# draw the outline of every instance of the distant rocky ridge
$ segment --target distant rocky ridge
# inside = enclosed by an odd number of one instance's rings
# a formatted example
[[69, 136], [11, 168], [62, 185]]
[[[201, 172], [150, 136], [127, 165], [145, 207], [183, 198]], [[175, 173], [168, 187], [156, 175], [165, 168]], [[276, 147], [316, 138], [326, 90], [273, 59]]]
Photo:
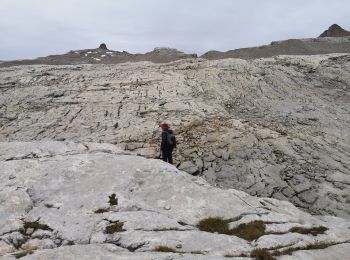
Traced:
[[301, 39], [292, 39], [281, 41], [275, 41], [268, 45], [258, 46], [260, 47], [243, 48], [224, 52], [216, 51], [210, 51], [202, 55], [201, 58], [209, 59], [213, 60], [217, 59], [234, 58], [249, 59], [264, 58], [279, 55], [310, 55], [336, 53], [350, 53], [350, 32], [346, 31], [339, 26], [334, 24], [317, 38]]
[[125, 51], [121, 52], [117, 51], [109, 50], [104, 42], [98, 47], [100, 48], [72, 51], [62, 55], [51, 55], [49, 56], [31, 60], [25, 60], [7, 61], [0, 65], [0, 67], [41, 64], [52, 65], [66, 65], [89, 64], [115, 64], [129, 62], [150, 61], [156, 63], [165, 63], [181, 59], [192, 58], [196, 58], [197, 54], [186, 54], [175, 49], [171, 48], [156, 48], [152, 51], [144, 54], [132, 54]]
[[345, 37], [350, 36], [350, 32], [343, 29], [343, 28], [336, 24], [333, 24], [333, 25], [329, 27], [329, 29], [323, 32], [319, 37]]
[[272, 42], [270, 45], [265, 45], [257, 47], [247, 48], [232, 50], [226, 52], [214, 51], [210, 51], [199, 57], [212, 60], [220, 59], [233, 58], [250, 59], [263, 58], [275, 56], [280, 55], [314, 55], [319, 54], [342, 53], [350, 53], [350, 37], [337, 38], [331, 37], [325, 38], [296, 39], [288, 39], [290, 40]]
[[[211, 60], [230, 58], [252, 59], [276, 56], [279, 55], [311, 55], [337, 53], [350, 53], [350, 33], [346, 31], [337, 25], [332, 25], [328, 30], [321, 34], [319, 38], [299, 39], [291, 39], [283, 41], [277, 41], [273, 42], [269, 45], [265, 45], [257, 47], [237, 49], [224, 52], [212, 50], [199, 57]], [[107, 49], [107, 44], [103, 43], [96, 49], [75, 50], [62, 55], [52, 55], [31, 60], [20, 60], [0, 62], [0, 67], [5, 67], [23, 65], [32, 65], [36, 64], [49, 65], [67, 65], [90, 64], [116, 64], [128, 62], [132, 62], [149, 61], [155, 63], [165, 63], [183, 59], [188, 59], [197, 58], [197, 54], [187, 54], [172, 48], [156, 48], [152, 51], [144, 54], [132, 54], [125, 51], [120, 52]]]

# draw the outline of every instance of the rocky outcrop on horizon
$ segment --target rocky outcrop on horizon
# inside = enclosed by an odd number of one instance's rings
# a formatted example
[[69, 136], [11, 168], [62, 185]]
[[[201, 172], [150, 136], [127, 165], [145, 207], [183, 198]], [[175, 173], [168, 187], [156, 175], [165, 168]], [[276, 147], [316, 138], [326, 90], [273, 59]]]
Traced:
[[233, 189], [225, 190], [210, 186], [204, 179], [179, 171], [175, 167], [161, 161], [142, 158], [121, 150], [110, 144], [59, 142], [45, 141], [47, 142], [20, 142], [0, 143], [0, 258], [6, 260], [19, 258], [24, 260], [37, 259], [137, 259], [141, 260], [196, 259], [210, 260], [229, 259], [250, 259], [262, 252], [282, 260], [303, 259], [345, 259], [350, 253], [350, 221], [336, 217], [324, 216], [312, 216], [295, 207], [290, 203], [267, 198], [257, 198]]
[[[350, 53], [350, 33], [342, 28], [338, 25], [334, 24], [317, 38], [297, 39], [292, 39], [281, 41], [275, 41], [270, 44], [256, 47], [238, 49], [226, 51], [217, 51], [215, 50], [209, 51], [200, 56], [200, 58], [212, 60], [232, 58], [249, 59], [266, 58], [281, 55], [312, 55], [338, 53]], [[134, 54], [124, 51], [118, 51], [108, 50], [106, 43], [101, 43], [99, 48], [71, 51], [65, 54], [59, 55], [52, 55], [30, 60], [17, 60], [0, 62], [0, 67], [8, 67], [22, 65], [33, 65], [37, 64], [46, 65], [68, 65], [91, 64], [116, 64], [130, 62], [134, 62], [149, 61], [155, 63], [166, 63], [184, 59], [190, 59], [197, 58], [197, 54], [187, 54], [176, 49], [164, 47], [160, 48], [156, 48], [152, 51], [144, 54]]]
[[316, 56], [284, 56], [250, 61], [235, 59], [207, 61], [201, 59], [183, 60], [165, 64], [154, 64], [149, 62], [114, 65], [36, 66], [0, 68], [0, 140], [4, 142], [15, 141], [62, 140], [80, 142], [106, 142], [148, 158], [156, 158], [159, 154], [159, 123], [166, 121], [171, 124], [176, 133], [179, 144], [174, 156], [178, 168], [194, 175], [201, 175], [213, 186], [238, 189], [253, 195], [291, 201], [295, 205], [313, 214], [334, 215], [350, 219], [350, 170], [349, 115], [350, 57], [348, 53]]
[[225, 52], [215, 51], [210, 51], [199, 57], [211, 60], [232, 58], [249, 59], [265, 58], [280, 55], [315, 55], [319, 54], [342, 53], [350, 53], [350, 37], [337, 38], [331, 37], [325, 38], [294, 39], [273, 42], [269, 45], [265, 45], [257, 47], [245, 48], [230, 50]]
[[101, 49], [108, 50], [108, 49], [105, 43], [101, 43], [99, 47], [99, 49]]
[[346, 37], [350, 36], [350, 32], [343, 29], [343, 28], [336, 24], [334, 24], [331, 26], [318, 37]]
[[350, 53], [350, 32], [346, 31], [337, 25], [333, 25], [318, 37], [322, 38], [293, 39], [281, 41], [274, 41], [269, 45], [231, 50], [224, 52], [215, 50], [207, 52], [200, 57], [211, 60], [231, 58], [250, 59], [265, 58], [280, 55], [311, 55], [337, 53]]
[[67, 65], [90, 64], [114, 64], [130, 62], [150, 61], [154, 63], [166, 63], [182, 59], [197, 58], [197, 54], [186, 54], [173, 48], [165, 48], [167, 47], [156, 48], [152, 51], [144, 54], [132, 54], [125, 51], [122, 52], [110, 50], [107, 47], [103, 42], [99, 47], [100, 48], [71, 51], [65, 54], [59, 55], [52, 55], [31, 60], [17, 60], [0, 63], [0, 67], [8, 67], [22, 65], [33, 65], [37, 64], [52, 65]]

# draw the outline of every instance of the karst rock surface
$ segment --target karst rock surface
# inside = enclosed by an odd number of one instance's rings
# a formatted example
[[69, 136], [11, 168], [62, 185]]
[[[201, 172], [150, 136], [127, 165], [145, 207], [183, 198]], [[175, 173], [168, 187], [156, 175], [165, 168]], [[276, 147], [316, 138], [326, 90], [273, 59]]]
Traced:
[[325, 215], [333, 215], [350, 218], [350, 140], [349, 136], [350, 122], [349, 114], [350, 54], [333, 54], [317, 56], [283, 56], [249, 61], [234, 59], [213, 61], [197, 60], [184, 60], [166, 64], [156, 64], [145, 62], [114, 65], [37, 66], [20, 66], [0, 69], [0, 141], [65, 140], [79, 142], [102, 142], [114, 144], [121, 148], [149, 158], [159, 157], [160, 122], [169, 122], [177, 135], [178, 146], [174, 154], [175, 163], [178, 168], [194, 175], [202, 175], [214, 186], [239, 189], [252, 195], [287, 200], [311, 213]]
[[[341, 218], [328, 216], [313, 216], [300, 210], [288, 202], [267, 198], [257, 198], [233, 189], [222, 189], [211, 186], [201, 177], [189, 175], [162, 161], [133, 155], [110, 144], [82, 142], [82, 143], [44, 141], [40, 142], [0, 142], [0, 259], [12, 259], [21, 256], [23, 260], [32, 259], [193, 259], [225, 259], [229, 256], [243, 259], [255, 249], [262, 248], [275, 252], [283, 252], [279, 259], [325, 259], [345, 259], [350, 253], [350, 221]], [[235, 228], [241, 224], [262, 221], [265, 225], [265, 231], [261, 236], [253, 240], [247, 240], [235, 235], [218, 234], [199, 230], [197, 224], [202, 220], [211, 217], [217, 217], [227, 220], [230, 229]], [[290, 231], [294, 227], [304, 228], [323, 227], [325, 231], [312, 235]], [[324, 250], [302, 250], [323, 244]], [[161, 245], [176, 252], [158, 252]], [[287, 249], [292, 255], [285, 255]]]

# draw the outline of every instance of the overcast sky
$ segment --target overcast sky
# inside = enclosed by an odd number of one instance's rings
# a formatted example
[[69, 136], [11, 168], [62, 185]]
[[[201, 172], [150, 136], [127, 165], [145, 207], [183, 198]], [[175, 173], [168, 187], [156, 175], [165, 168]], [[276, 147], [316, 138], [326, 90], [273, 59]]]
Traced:
[[32, 58], [54, 54], [64, 53], [72, 50], [98, 47], [99, 43], [105, 42], [110, 49], [134, 53], [151, 51], [154, 47], [173, 47], [188, 53], [196, 53], [201, 54], [212, 49], [224, 51], [232, 49], [268, 44], [272, 41], [293, 38], [301, 38], [316, 37], [332, 24], [337, 23], [345, 29], [350, 30], [350, 0], [193, 0], [0, 0], [0, 60]]

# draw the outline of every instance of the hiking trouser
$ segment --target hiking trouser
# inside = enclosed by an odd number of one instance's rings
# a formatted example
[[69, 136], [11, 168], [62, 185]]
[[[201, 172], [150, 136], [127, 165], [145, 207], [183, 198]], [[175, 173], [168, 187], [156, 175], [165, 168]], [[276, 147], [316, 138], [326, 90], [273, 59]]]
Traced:
[[162, 157], [163, 161], [167, 162], [171, 164], [173, 163], [172, 156], [173, 149], [165, 149], [163, 150], [162, 151]]

